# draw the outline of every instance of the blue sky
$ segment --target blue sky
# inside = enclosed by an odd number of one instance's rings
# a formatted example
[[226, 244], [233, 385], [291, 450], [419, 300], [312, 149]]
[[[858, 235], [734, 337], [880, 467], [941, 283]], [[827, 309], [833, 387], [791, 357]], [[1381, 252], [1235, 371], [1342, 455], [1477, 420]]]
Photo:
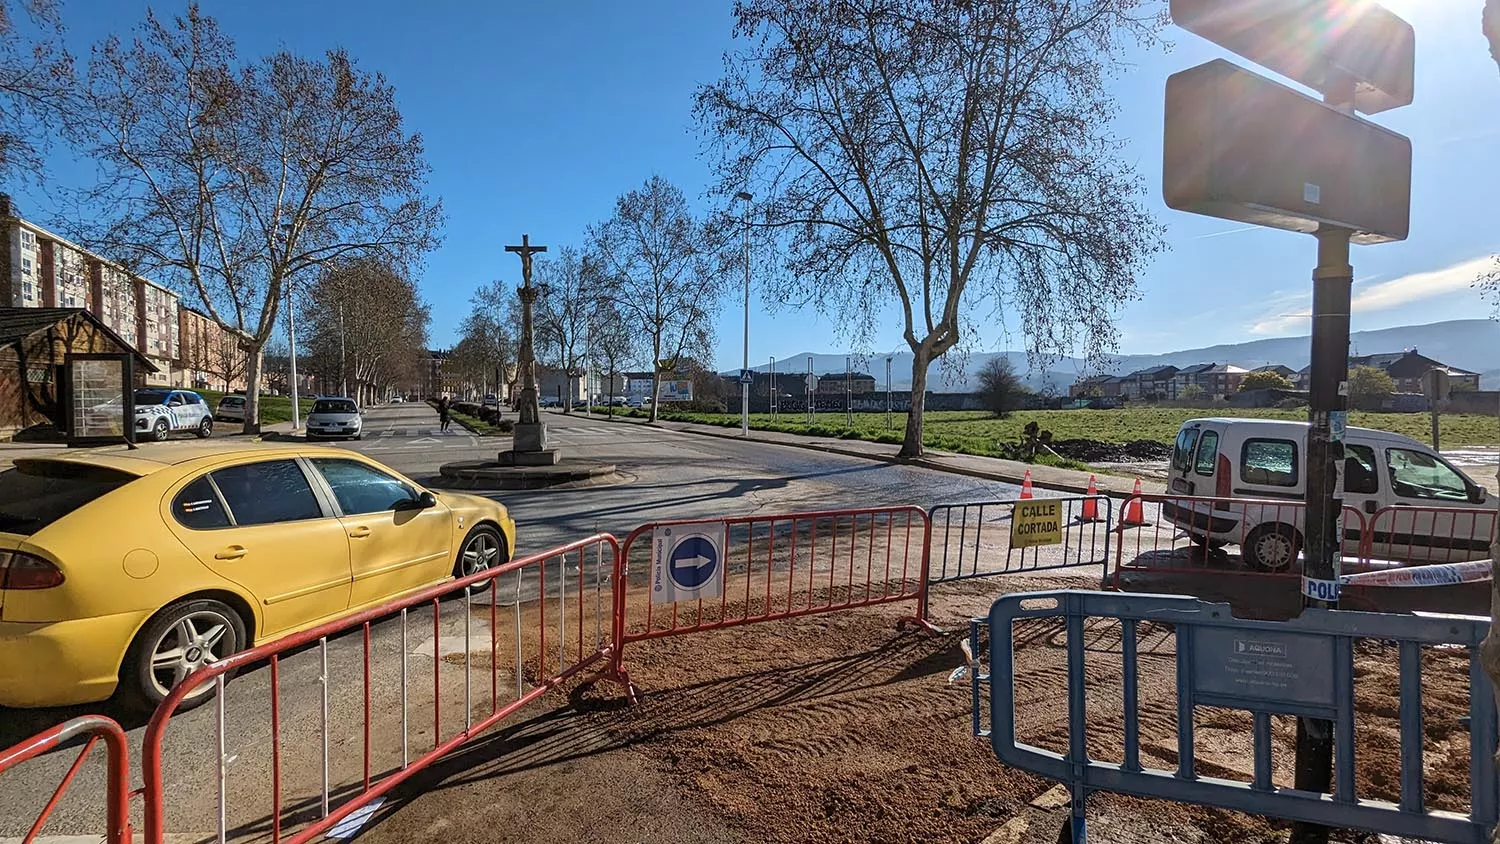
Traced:
[[[656, 172], [674, 181], [701, 206], [709, 176], [689, 114], [694, 86], [718, 77], [721, 53], [731, 46], [730, 0], [578, 0], [570, 3], [346, 0], [228, 2], [208, 0], [203, 5], [238, 42], [242, 55], [255, 55], [283, 46], [306, 54], [345, 45], [366, 69], [383, 71], [394, 84], [408, 125], [423, 134], [434, 170], [430, 189], [444, 200], [448, 217], [444, 245], [427, 260], [420, 282], [433, 313], [433, 343], [448, 346], [474, 287], [491, 279], [518, 280], [520, 262], [500, 249], [527, 231], [535, 242], [556, 246], [581, 243], [586, 226], [608, 215], [616, 196]], [[1385, 5], [1412, 22], [1417, 32], [1416, 103], [1374, 119], [1414, 140], [1414, 181], [1411, 237], [1404, 243], [1355, 248], [1355, 331], [1488, 314], [1469, 281], [1500, 244], [1493, 203], [1500, 183], [1500, 78], [1478, 30], [1481, 0], [1386, 0]], [[1307, 331], [1313, 239], [1170, 211], [1160, 200], [1163, 87], [1168, 74], [1225, 54], [1189, 33], [1173, 29], [1171, 51], [1131, 55], [1132, 68], [1115, 83], [1122, 109], [1117, 129], [1149, 185], [1148, 207], [1167, 224], [1170, 249], [1139, 280], [1144, 296], [1121, 313], [1121, 352], [1151, 353]], [[840, 351], [848, 344], [814, 313], [777, 313], [774, 322], [760, 302], [752, 312], [751, 362], [803, 351]], [[147, 4], [122, 0], [62, 0], [77, 52], [109, 31], [125, 33], [142, 18]], [[741, 316], [737, 303], [727, 303], [719, 327], [718, 364], [738, 366]], [[983, 327], [984, 351], [1023, 345], [995, 324]], [[882, 354], [902, 343], [894, 313], [870, 350]], [[58, 161], [58, 180], [87, 178], [87, 169]], [[22, 211], [46, 208], [46, 198], [21, 189]], [[181, 3], [155, 3], [159, 12], [178, 13]]]

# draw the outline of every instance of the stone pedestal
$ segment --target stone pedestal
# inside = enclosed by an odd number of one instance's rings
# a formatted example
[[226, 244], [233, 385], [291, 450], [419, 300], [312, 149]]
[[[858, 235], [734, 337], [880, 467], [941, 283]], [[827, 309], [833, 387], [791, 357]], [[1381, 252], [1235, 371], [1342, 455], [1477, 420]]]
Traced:
[[536, 422], [520, 422], [514, 426], [512, 450], [520, 452], [532, 452], [548, 450], [548, 441], [546, 423], [538, 421]]
[[551, 466], [557, 465], [560, 459], [558, 451], [549, 449], [538, 451], [505, 451], [498, 454], [498, 464], [502, 467], [528, 467]]
[[520, 423], [515, 426], [512, 450], [499, 453], [498, 462], [500, 466], [550, 466], [558, 464], [559, 456], [557, 450], [548, 448], [546, 425], [540, 421], [533, 423]]

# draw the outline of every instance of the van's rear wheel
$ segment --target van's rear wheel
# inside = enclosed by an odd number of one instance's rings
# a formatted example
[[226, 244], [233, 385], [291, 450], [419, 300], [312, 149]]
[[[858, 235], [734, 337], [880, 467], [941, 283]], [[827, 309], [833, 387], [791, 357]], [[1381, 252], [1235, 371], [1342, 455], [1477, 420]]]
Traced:
[[1247, 563], [1253, 567], [1267, 572], [1287, 572], [1293, 567], [1301, 550], [1302, 537], [1291, 525], [1274, 523], [1258, 526], [1249, 533], [1242, 547], [1243, 554]]

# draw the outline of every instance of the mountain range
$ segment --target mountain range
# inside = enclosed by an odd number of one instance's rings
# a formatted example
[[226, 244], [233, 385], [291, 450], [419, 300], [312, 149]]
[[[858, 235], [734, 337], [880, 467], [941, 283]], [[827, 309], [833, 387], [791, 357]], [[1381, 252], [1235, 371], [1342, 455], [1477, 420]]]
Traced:
[[[1482, 389], [1500, 389], [1500, 321], [1469, 319], [1351, 333], [1350, 355], [1365, 355], [1415, 350], [1445, 364], [1481, 373]], [[1309, 363], [1310, 337], [1304, 336], [1265, 339], [1157, 354], [1116, 356], [1104, 370], [1109, 374], [1125, 374], [1152, 366], [1188, 366], [1200, 363], [1227, 363], [1250, 369], [1270, 364], [1283, 364], [1297, 371]], [[1033, 368], [1025, 352], [1008, 351], [993, 353], [977, 353], [935, 365], [929, 378], [929, 389], [938, 392], [965, 392], [975, 389], [978, 372], [993, 358], [1003, 355], [1010, 359], [1014, 369], [1033, 389], [1066, 393], [1067, 387], [1082, 377], [1099, 373], [1080, 358], [1066, 357], [1051, 359]], [[807, 372], [809, 357], [816, 375], [845, 372], [846, 356], [854, 370], [875, 375], [878, 390], [886, 386], [886, 357], [804, 352], [777, 361], [778, 372]], [[908, 352], [891, 356], [891, 390], [909, 390], [912, 358]], [[767, 363], [752, 368], [766, 372]]]

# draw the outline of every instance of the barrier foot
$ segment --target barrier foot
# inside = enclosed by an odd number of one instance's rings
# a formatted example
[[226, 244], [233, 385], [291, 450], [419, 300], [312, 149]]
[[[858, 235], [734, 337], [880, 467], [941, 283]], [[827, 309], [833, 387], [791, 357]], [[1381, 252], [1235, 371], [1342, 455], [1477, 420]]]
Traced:
[[897, 624], [898, 630], [904, 630], [909, 626], [915, 627], [930, 635], [943, 636], [947, 635], [947, 631], [940, 628], [923, 618], [912, 616], [900, 620]]
[[623, 669], [605, 668], [589, 682], [596, 682], [602, 680], [608, 681], [622, 687], [631, 706], [636, 705], [639, 701], [639, 689], [630, 679], [627, 671]]

